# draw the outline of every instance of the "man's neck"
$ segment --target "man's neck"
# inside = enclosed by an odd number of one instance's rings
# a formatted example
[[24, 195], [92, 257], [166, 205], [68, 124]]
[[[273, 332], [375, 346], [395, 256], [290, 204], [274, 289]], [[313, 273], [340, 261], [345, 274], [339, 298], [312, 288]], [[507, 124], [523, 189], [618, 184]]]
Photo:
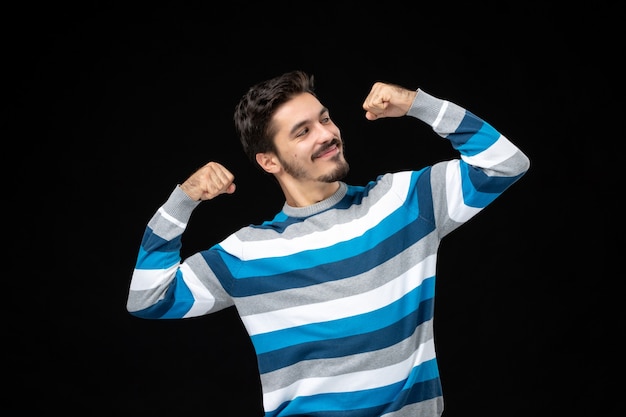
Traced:
[[317, 182], [300, 182], [293, 184], [288, 184], [280, 183], [280, 185], [288, 205], [294, 207], [306, 207], [315, 204], [328, 198], [334, 194], [338, 190], [340, 183], [337, 181], [330, 183], [325, 183], [315, 181]]

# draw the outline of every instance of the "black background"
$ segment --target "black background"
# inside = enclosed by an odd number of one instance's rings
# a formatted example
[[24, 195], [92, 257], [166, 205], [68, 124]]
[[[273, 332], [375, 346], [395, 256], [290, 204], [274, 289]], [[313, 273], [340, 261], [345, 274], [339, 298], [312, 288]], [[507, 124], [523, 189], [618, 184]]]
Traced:
[[497, 3], [446, 5], [341, 3], [232, 4], [83, 2], [75, 5], [26, 5], [6, 10], [4, 36], [9, 97], [5, 121], [6, 203], [12, 209], [5, 232], [11, 248], [8, 327], [13, 351], [8, 358], [13, 410], [25, 412], [77, 412], [81, 415], [198, 415], [259, 416], [260, 396], [252, 349], [233, 310], [197, 319], [153, 322], [130, 317], [125, 308], [127, 289], [145, 224], [176, 184], [208, 160], [218, 160], [235, 173], [238, 192], [199, 206], [183, 239], [184, 256], [205, 248], [242, 226], [271, 218], [283, 204], [279, 188], [248, 163], [233, 132], [233, 107], [249, 85], [287, 70], [302, 69], [315, 74], [318, 94], [342, 131], [351, 168], [348, 181], [360, 185], [383, 172], [420, 167], [454, 155], [447, 145], [418, 122], [408, 119], [367, 121], [360, 106], [374, 81], [389, 81], [452, 100], [487, 120], [524, 150], [531, 159], [531, 170], [495, 203], [445, 240], [440, 251], [435, 326], [447, 417], [473, 414], [482, 416], [615, 415], [624, 411], [618, 346], [624, 333], [620, 284], [624, 272], [608, 265], [622, 252], [620, 205], [613, 202], [623, 186], [619, 184], [623, 117], [613, 117], [618, 87], [617, 60], [624, 46], [616, 47], [615, 11], [598, 2], [586, 8], [562, 10], [561, 6]]

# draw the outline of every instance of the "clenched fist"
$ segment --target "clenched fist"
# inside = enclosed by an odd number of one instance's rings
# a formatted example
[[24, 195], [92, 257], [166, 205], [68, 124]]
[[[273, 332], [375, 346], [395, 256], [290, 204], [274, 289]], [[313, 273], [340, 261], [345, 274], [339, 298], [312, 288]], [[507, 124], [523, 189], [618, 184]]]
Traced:
[[397, 85], [384, 83], [380, 82], [376, 82], [372, 87], [362, 106], [366, 112], [365, 117], [369, 120], [374, 120], [385, 117], [398, 117], [406, 115], [416, 96], [417, 92], [402, 87]]
[[196, 201], [201, 200], [210, 200], [221, 194], [231, 194], [235, 192], [236, 186], [234, 182], [234, 175], [222, 165], [216, 162], [209, 162], [195, 172], [186, 180], [180, 185], [181, 189], [191, 198]]

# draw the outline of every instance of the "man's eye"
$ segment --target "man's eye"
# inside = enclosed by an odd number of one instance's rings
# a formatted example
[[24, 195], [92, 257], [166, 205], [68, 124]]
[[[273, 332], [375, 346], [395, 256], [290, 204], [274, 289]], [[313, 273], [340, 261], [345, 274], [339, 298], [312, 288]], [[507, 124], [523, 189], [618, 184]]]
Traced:
[[321, 121], [324, 125], [325, 124], [329, 123], [331, 119], [329, 118], [331, 117], [324, 117], [324, 119], [323, 117]]
[[304, 135], [308, 132], [308, 128], [304, 128], [306, 129], [303, 129], [296, 134], [296, 137], [299, 137]]

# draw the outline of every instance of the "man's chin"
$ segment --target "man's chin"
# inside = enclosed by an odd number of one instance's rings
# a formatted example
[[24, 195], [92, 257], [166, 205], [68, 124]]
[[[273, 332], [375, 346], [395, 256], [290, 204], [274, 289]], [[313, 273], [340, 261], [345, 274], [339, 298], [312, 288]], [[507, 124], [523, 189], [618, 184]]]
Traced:
[[343, 161], [330, 173], [326, 175], [319, 177], [318, 180], [322, 182], [330, 183], [344, 179], [347, 175], [349, 171], [349, 165], [347, 162]]

